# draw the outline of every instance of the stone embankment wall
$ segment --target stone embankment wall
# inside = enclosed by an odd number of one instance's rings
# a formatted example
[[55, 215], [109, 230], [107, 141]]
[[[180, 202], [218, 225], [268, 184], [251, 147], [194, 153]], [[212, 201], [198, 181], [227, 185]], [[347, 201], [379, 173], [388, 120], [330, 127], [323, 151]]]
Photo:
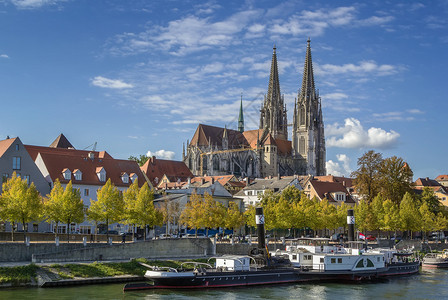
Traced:
[[201, 257], [214, 254], [215, 249], [212, 242], [208, 239], [183, 239], [171, 240], [153, 240], [142, 242], [109, 245], [100, 243], [90, 243], [85, 246], [82, 244], [61, 244], [57, 246], [53, 243], [32, 243], [28, 246], [23, 243], [4, 243], [0, 244], [0, 261], [5, 262], [31, 261], [36, 262], [58, 262], [81, 261], [122, 260], [136, 258], [178, 258]]

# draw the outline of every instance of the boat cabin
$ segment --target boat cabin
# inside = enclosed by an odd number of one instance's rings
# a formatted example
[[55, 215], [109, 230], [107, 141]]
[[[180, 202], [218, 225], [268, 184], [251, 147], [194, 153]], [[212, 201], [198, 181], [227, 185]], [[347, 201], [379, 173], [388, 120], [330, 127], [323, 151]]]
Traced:
[[216, 259], [216, 268], [219, 269], [227, 271], [249, 271], [250, 269], [250, 262], [251, 258], [248, 256], [225, 256], [217, 258]]

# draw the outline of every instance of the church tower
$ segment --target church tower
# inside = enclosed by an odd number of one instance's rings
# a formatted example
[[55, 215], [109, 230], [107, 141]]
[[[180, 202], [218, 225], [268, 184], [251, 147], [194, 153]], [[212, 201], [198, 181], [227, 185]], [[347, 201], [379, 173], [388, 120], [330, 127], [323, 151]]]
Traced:
[[326, 156], [324, 130], [321, 102], [318, 92], [315, 87], [312, 61], [310, 43], [310, 39], [308, 39], [303, 75], [302, 85], [295, 103], [293, 118], [293, 123], [292, 144], [294, 156], [298, 159], [301, 172], [316, 176], [326, 175], [326, 170], [325, 166], [326, 160]]
[[267, 129], [270, 134], [275, 138], [287, 140], [288, 136], [287, 131], [287, 116], [286, 105], [284, 105], [284, 100], [280, 93], [280, 87], [277, 63], [276, 48], [274, 45], [273, 51], [270, 75], [268, 91], [264, 98], [264, 102], [261, 108], [260, 125], [259, 129]]
[[245, 132], [244, 131], [244, 122], [243, 111], [242, 98], [242, 94], [241, 96], [240, 109], [239, 113], [238, 124], [238, 131], [241, 133]]

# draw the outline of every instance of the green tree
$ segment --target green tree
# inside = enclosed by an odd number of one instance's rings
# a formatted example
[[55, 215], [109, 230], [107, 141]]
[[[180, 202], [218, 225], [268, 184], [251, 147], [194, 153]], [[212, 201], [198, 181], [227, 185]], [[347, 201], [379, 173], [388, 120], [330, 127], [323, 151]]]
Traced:
[[203, 218], [203, 222], [202, 226], [206, 228], [206, 236], [208, 236], [208, 228], [223, 227], [225, 226], [225, 222], [226, 208], [219, 202], [213, 199], [213, 196], [207, 193], [204, 193], [204, 198], [202, 211], [204, 211]]
[[422, 192], [421, 199], [422, 203], [427, 203], [428, 207], [430, 211], [436, 214], [440, 211], [441, 207], [441, 204], [439, 200], [432, 189], [429, 187], [424, 187]]
[[448, 228], [448, 220], [446, 216], [444, 216], [442, 212], [440, 212], [436, 215], [435, 222], [435, 229], [438, 231], [444, 230]]
[[129, 187], [128, 189], [123, 192], [123, 200], [124, 204], [123, 219], [124, 224], [132, 225], [132, 238], [135, 239], [135, 227], [138, 222], [139, 224], [138, 215], [137, 199], [139, 192], [138, 182], [136, 179]]
[[371, 215], [371, 211], [369, 203], [367, 200], [362, 200], [355, 206], [354, 210], [355, 218], [355, 225], [356, 227], [359, 231], [364, 232], [370, 229]]
[[250, 205], [246, 210], [244, 213], [244, 214], [246, 225], [253, 228], [256, 227], [255, 215], [256, 213], [256, 207], [252, 205]]
[[383, 202], [383, 207], [384, 213], [383, 222], [384, 226], [383, 229], [389, 231], [393, 231], [395, 232], [400, 229], [401, 224], [400, 211], [399, 206], [390, 200], [388, 199]]
[[430, 209], [427, 202], [423, 202], [419, 209], [418, 208], [420, 217], [421, 215], [420, 224], [420, 230], [423, 231], [425, 238], [427, 232], [436, 230], [436, 216]]
[[181, 214], [180, 219], [181, 223], [195, 230], [195, 234], [197, 237], [197, 229], [203, 226], [203, 218], [202, 220], [203, 215], [203, 211], [204, 205], [202, 204], [203, 200], [201, 196], [197, 194], [192, 194], [184, 209]]
[[149, 157], [145, 155], [139, 155], [138, 157], [134, 156], [131, 156], [127, 159], [135, 161], [139, 164], [140, 167], [144, 165], [149, 159]]
[[411, 169], [408, 165], [403, 159], [399, 157], [393, 156], [394, 157], [387, 158], [382, 161], [380, 168], [380, 177], [381, 193], [384, 199], [389, 199], [398, 204], [399, 204], [402, 199], [407, 192], [412, 192], [412, 179], [413, 173]]
[[357, 164], [359, 168], [350, 175], [354, 178], [354, 184], [355, 188], [360, 195], [369, 202], [373, 200], [373, 199], [380, 190], [380, 167], [383, 161], [382, 154], [374, 151], [370, 150], [358, 159]]
[[399, 211], [401, 222], [401, 229], [404, 230], [410, 231], [412, 239], [412, 232], [420, 229], [421, 216], [414, 199], [413, 198], [410, 193], [406, 192], [400, 204], [400, 211]]
[[85, 218], [84, 211], [84, 206], [83, 202], [81, 198], [79, 189], [74, 189], [70, 180], [65, 188], [60, 205], [60, 221], [67, 224], [67, 237], [69, 242], [70, 228], [71, 223], [79, 223], [83, 222]]
[[380, 232], [384, 227], [384, 214], [383, 199], [381, 195], [377, 195], [372, 201], [370, 205], [371, 211], [371, 217], [370, 222], [371, 230], [377, 230], [378, 234], [378, 238], [380, 236]]
[[[318, 215], [319, 217], [322, 221], [322, 229], [327, 230], [336, 229], [337, 223], [337, 211], [336, 206], [330, 203], [329, 203], [328, 199], [324, 198], [319, 204], [320, 208], [319, 209]], [[324, 237], [326, 234], [326, 232], [324, 232]]]
[[112, 183], [109, 178], [105, 185], [97, 191], [97, 200], [95, 201], [91, 200], [90, 206], [88, 210], [88, 216], [89, 220], [93, 220], [96, 226], [100, 222], [106, 223], [107, 239], [109, 236], [108, 234], [109, 230], [109, 224], [114, 223], [120, 221], [123, 215], [124, 204], [122, 196], [120, 192]]
[[[140, 189], [137, 197], [135, 205], [136, 209], [136, 225], [144, 228], [148, 227], [152, 228], [156, 225], [163, 225], [163, 214], [159, 210], [155, 208], [153, 201], [154, 197], [153, 191], [149, 188], [148, 184], [145, 182]], [[145, 231], [145, 240], [146, 238], [146, 229]]]
[[229, 202], [229, 207], [227, 208], [225, 220], [225, 227], [234, 230], [232, 229], [238, 228], [244, 225], [245, 221], [245, 217], [244, 216], [241, 212], [237, 204], [233, 201]]
[[64, 189], [60, 183], [60, 182], [57, 178], [53, 185], [53, 187], [49, 195], [44, 199], [44, 203], [43, 208], [46, 221], [50, 223], [53, 222], [56, 224], [56, 228], [54, 231], [56, 238], [58, 235], [58, 228], [61, 221], [62, 215], [61, 204], [63, 201], [64, 193]]
[[306, 196], [304, 193], [294, 186], [287, 186], [281, 193], [281, 198], [285, 199], [288, 203], [299, 202], [303, 197], [307, 197]]
[[42, 199], [34, 184], [28, 185], [27, 180], [23, 180], [14, 172], [11, 178], [4, 182], [2, 186], [3, 192], [1, 196], [3, 206], [2, 213], [2, 219], [11, 223], [12, 227], [12, 239], [14, 242], [14, 228], [16, 223], [22, 223], [25, 233], [27, 229], [27, 223], [34, 221], [39, 221], [42, 217], [42, 210], [43, 204]]

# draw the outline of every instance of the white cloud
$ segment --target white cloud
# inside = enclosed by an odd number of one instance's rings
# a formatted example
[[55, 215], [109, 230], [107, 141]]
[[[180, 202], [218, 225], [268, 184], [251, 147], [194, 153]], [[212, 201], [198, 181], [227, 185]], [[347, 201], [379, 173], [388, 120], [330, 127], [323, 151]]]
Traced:
[[8, 55], [4, 54], [0, 54], [0, 58], [4, 58], [8, 59], [10, 57]]
[[191, 15], [180, 19], [171, 21], [165, 26], [154, 26], [149, 30], [137, 34], [131, 33], [126, 33], [116, 36], [116, 42], [120, 45], [111, 52], [122, 54], [133, 54], [148, 51], [153, 47], [157, 47], [166, 51], [174, 55], [182, 56], [192, 52], [208, 49], [214, 47], [219, 47], [226, 46], [240, 42], [240, 39], [236, 39], [235, 35], [242, 32], [250, 22], [261, 14], [261, 10], [246, 10], [235, 14], [222, 21], [212, 22], [210, 17], [203, 18]]
[[17, 8], [24, 9], [32, 9], [41, 7], [47, 5], [53, 5], [57, 4], [61, 2], [65, 2], [68, 0], [11, 0], [12, 4], [14, 4]]
[[118, 89], [122, 89], [133, 88], [133, 86], [134, 85], [123, 82], [122, 80], [110, 79], [101, 76], [97, 76], [91, 80], [91, 83], [95, 86], [101, 87], [104, 88]]
[[357, 18], [357, 12], [355, 7], [351, 6], [349, 7], [339, 7], [332, 9], [322, 9], [311, 11], [306, 10], [294, 15], [285, 21], [281, 19], [271, 27], [270, 32], [278, 34], [288, 34], [296, 36], [303, 35], [319, 36], [323, 34], [327, 28], [343, 26], [375, 26], [387, 23], [393, 20], [393, 16], [372, 16], [366, 19], [361, 19]]
[[326, 166], [327, 174], [330, 174], [336, 176], [350, 176], [350, 175], [352, 171], [350, 167], [350, 158], [345, 154], [337, 154], [336, 157], [338, 161], [339, 162], [335, 162], [332, 160], [330, 160], [326, 162]]
[[374, 61], [370, 60], [368, 61], [362, 61], [357, 64], [353, 64], [335, 65], [332, 64], [316, 65], [316, 71], [320, 76], [325, 75], [351, 74], [356, 76], [363, 75], [373, 75], [382, 76], [389, 75], [397, 73], [399, 69], [397, 66], [385, 64], [379, 65]]
[[162, 149], [155, 152], [148, 151], [146, 155], [146, 156], [150, 157], [155, 156], [156, 158], [163, 159], [171, 160], [174, 159], [175, 155], [175, 153], [171, 151], [165, 150]]
[[380, 128], [371, 127], [366, 131], [361, 124], [360, 121], [354, 118], [347, 118], [342, 126], [337, 123], [326, 126], [326, 145], [329, 147], [354, 148], [360, 149], [363, 148], [372, 148], [385, 149], [393, 147], [397, 144], [400, 134], [392, 130], [388, 132]]

